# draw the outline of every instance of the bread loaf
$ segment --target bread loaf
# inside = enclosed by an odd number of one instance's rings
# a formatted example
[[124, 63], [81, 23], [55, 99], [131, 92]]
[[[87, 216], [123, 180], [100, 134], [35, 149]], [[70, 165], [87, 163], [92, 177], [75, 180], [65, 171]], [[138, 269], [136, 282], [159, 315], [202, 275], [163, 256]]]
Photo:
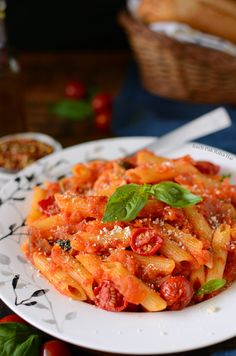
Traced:
[[215, 35], [236, 43], [236, 0], [142, 0], [138, 8], [138, 15], [141, 20], [148, 24], [161, 21], [173, 21], [187, 24], [196, 29], [210, 34]]

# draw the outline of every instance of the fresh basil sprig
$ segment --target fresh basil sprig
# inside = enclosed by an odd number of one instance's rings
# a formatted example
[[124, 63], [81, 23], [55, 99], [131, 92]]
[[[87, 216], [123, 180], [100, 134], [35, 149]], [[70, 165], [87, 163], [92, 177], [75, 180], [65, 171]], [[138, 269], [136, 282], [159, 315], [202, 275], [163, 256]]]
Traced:
[[145, 190], [143, 186], [135, 184], [127, 184], [116, 189], [113, 195], [110, 197], [107, 205], [105, 211], [103, 218], [103, 222], [116, 221], [129, 221], [135, 219], [139, 212], [145, 205], [148, 199], [148, 194]]
[[37, 331], [29, 326], [14, 322], [9, 323], [0, 323], [0, 345], [1, 355], [8, 356], [12, 356], [33, 355], [37, 356], [40, 352], [41, 337]]
[[154, 196], [156, 199], [166, 203], [171, 206], [176, 207], [184, 207], [195, 204], [201, 201], [202, 198], [193, 194], [182, 186], [176, 183], [166, 181], [155, 185], [145, 184], [146, 185], [128, 184], [117, 188], [113, 195], [109, 198], [102, 221], [104, 222], [121, 221], [130, 221], [136, 218], [139, 212], [144, 206], [148, 200], [149, 196]]
[[64, 99], [56, 103], [51, 106], [51, 110], [57, 115], [63, 118], [67, 118], [73, 120], [82, 120], [86, 118], [91, 117], [92, 113], [92, 111], [90, 103], [84, 100], [77, 101], [75, 100]]
[[188, 190], [184, 188], [180, 185], [176, 183], [167, 181], [152, 186], [150, 192], [156, 199], [166, 203], [171, 206], [174, 207], [178, 207], [182, 208], [187, 206], [196, 204], [197, 203], [202, 200], [200, 197], [193, 194]]
[[221, 288], [226, 284], [226, 280], [224, 279], [212, 279], [201, 286], [195, 294], [197, 295], [195, 296], [200, 296], [205, 294], [209, 294]]

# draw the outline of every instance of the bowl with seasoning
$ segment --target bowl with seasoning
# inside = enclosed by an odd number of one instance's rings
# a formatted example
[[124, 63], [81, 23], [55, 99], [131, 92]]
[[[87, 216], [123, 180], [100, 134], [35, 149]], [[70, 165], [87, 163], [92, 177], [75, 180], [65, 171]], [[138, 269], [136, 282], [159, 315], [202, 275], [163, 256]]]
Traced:
[[28, 132], [26, 133], [20, 133], [4, 136], [0, 138], [0, 187], [6, 182], [13, 177], [14, 173], [15, 174], [37, 160], [42, 158], [50, 154], [58, 151], [62, 149], [62, 147], [60, 143], [49, 136], [41, 133]]

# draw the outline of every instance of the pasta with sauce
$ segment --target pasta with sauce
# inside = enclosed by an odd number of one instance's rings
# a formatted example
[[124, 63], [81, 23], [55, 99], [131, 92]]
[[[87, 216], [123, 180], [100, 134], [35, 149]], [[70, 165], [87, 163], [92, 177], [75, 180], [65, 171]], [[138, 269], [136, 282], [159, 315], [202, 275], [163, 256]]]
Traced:
[[161, 157], [144, 149], [131, 158], [108, 161], [94, 161], [87, 163], [79, 163], [73, 167], [71, 176], [63, 178], [56, 182], [45, 182], [43, 187], [35, 187], [31, 208], [27, 217], [28, 237], [21, 248], [26, 256], [48, 281], [61, 293], [73, 299], [87, 302], [109, 311], [145, 311], [178, 310], [212, 297], [231, 284], [236, 278], [236, 186], [230, 184], [229, 179], [221, 176], [219, 172], [219, 167], [209, 162], [195, 161], [189, 156], [172, 159]]

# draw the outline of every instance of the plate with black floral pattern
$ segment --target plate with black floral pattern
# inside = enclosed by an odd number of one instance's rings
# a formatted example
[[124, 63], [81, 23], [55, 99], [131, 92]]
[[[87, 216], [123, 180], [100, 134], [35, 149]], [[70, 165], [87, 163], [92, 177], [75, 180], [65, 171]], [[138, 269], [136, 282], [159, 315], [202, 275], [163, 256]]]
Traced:
[[[82, 347], [105, 352], [136, 355], [144, 355], [170, 353], [195, 349], [220, 342], [236, 335], [236, 325], [231, 315], [236, 315], [236, 283], [212, 299], [186, 308], [180, 311], [167, 311], [156, 313], [107, 312], [84, 302], [73, 301], [58, 293], [26, 260], [21, 251], [21, 246], [27, 233], [25, 223], [32, 196], [32, 188], [36, 185], [40, 185], [46, 180], [55, 180], [69, 173], [71, 167], [78, 161], [82, 162], [94, 159], [111, 159], [124, 156], [151, 143], [154, 139], [150, 137], [134, 137], [130, 138], [113, 138], [81, 144], [61, 151], [44, 158], [22, 171], [2, 188], [0, 195], [0, 298], [13, 310], [34, 326], [58, 338]], [[207, 146], [196, 143], [189, 143], [167, 154], [168, 158], [189, 154], [199, 160], [208, 160], [221, 165], [223, 173], [236, 173], [236, 157], [229, 153]]]

